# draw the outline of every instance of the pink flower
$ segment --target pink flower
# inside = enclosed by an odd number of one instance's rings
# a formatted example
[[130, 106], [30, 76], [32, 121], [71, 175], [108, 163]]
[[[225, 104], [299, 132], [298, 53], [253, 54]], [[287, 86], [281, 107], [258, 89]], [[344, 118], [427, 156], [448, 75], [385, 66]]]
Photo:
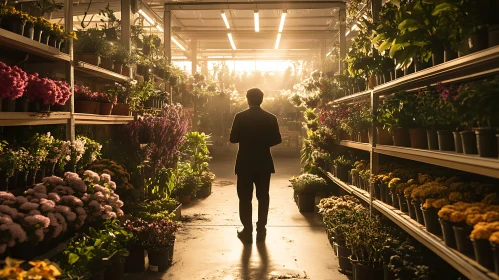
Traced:
[[60, 201], [60, 196], [56, 193], [52, 193], [54, 192], [48, 194], [48, 199], [49, 199], [56, 202]]
[[45, 104], [56, 105], [54, 104], [64, 105], [68, 99], [71, 93], [70, 89], [68, 84], [62, 81], [55, 81], [48, 78], [40, 78], [37, 74], [33, 74], [28, 76], [28, 84], [26, 88], [25, 96], [31, 101], [41, 101]]
[[34, 210], [38, 208], [39, 206], [39, 204], [30, 202], [27, 202], [23, 204], [18, 208], [21, 210], [28, 212], [32, 210]]
[[28, 76], [23, 70], [16, 66], [11, 67], [0, 61], [0, 99], [8, 99], [13, 100], [22, 96], [24, 91], [28, 84]]
[[44, 238], [44, 233], [43, 228], [39, 228], [35, 230], [35, 236], [37, 237], [37, 241], [42, 241]]
[[95, 208], [100, 209], [100, 203], [96, 200], [92, 200], [89, 204], [89, 206]]
[[114, 181], [110, 181], [108, 184], [109, 186], [112, 190], [116, 190], [116, 183]]
[[46, 193], [46, 186], [42, 183], [38, 184], [33, 187], [34, 192], [39, 193], [47, 194]]
[[86, 214], [85, 210], [81, 207], [77, 207], [75, 210], [75, 212], [79, 215], [84, 215]]
[[[50, 224], [50, 219], [44, 216], [40, 215], [35, 215], [31, 216], [28, 216], [23, 219], [29, 224], [33, 226], [35, 225], [39, 225], [43, 227], [43, 228], [47, 228]], [[43, 230], [42, 231], [43, 233]]]
[[69, 211], [70, 212], [66, 212], [65, 215], [68, 222], [72, 222], [76, 219], [77, 215], [73, 212]]
[[21, 196], [17, 196], [16, 199], [17, 204], [22, 204], [29, 201], [28, 200], [26, 197]]
[[11, 207], [6, 205], [0, 205], [0, 212], [6, 214], [7, 214], [14, 218], [18, 215], [18, 213], [17, 209]]
[[100, 178], [98, 174], [90, 170], [86, 170], [83, 174], [84, 180], [87, 181], [94, 183], [96, 183], [96, 184], [100, 182]]
[[102, 179], [105, 183], [109, 183], [111, 180], [111, 176], [108, 174], [104, 173], [102, 174], [101, 175], [101, 181]]
[[49, 184], [51, 186], [65, 185], [64, 184], [64, 180], [61, 178], [56, 176], [52, 176], [50, 177], [45, 177], [43, 180], [43, 182]]
[[55, 205], [55, 210], [60, 213], [66, 213], [70, 211], [70, 208], [67, 206], [61, 205], [57, 205], [56, 207]]

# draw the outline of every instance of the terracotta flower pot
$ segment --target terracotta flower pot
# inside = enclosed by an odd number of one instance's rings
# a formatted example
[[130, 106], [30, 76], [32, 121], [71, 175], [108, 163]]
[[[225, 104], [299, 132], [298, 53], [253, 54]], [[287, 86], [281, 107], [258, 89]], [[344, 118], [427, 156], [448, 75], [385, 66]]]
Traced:
[[474, 132], [472, 131], [463, 131], [461, 132], [460, 132], [463, 150], [464, 155], [465, 154], [477, 154], [477, 147], [476, 136]]
[[393, 130], [392, 128], [393, 138], [393, 142], [395, 146], [408, 147], [412, 146], [411, 145], [411, 143], [409, 133], [407, 129], [403, 128], [394, 128]]
[[129, 105], [127, 104], [121, 104], [117, 103], [119, 104], [115, 104], [112, 109], [112, 115], [122, 115], [127, 116], [130, 114]]
[[363, 131], [361, 132], [360, 133], [360, 142], [365, 143], [369, 143], [369, 136], [368, 131]]
[[96, 114], [99, 114], [100, 108], [100, 104], [99, 102], [89, 101], [75, 101], [74, 108], [76, 113]]
[[439, 149], [442, 151], [455, 151], [454, 138], [452, 131], [446, 130], [437, 130]]
[[428, 149], [433, 150], [437, 150], [439, 149], [438, 142], [438, 138], [437, 131], [435, 130], [427, 130], [427, 137], [428, 145]]
[[463, 146], [461, 137], [460, 132], [453, 132], [454, 141], [455, 151], [457, 153], [463, 153]]
[[100, 103], [99, 108], [99, 114], [102, 115], [111, 115], [111, 114], [113, 107], [113, 103]]
[[180, 196], [179, 198], [179, 202], [183, 204], [189, 204], [191, 200], [191, 196], [189, 195], [187, 196]]
[[387, 129], [382, 129], [384, 128], [377, 127], [377, 144], [384, 145], [393, 145], [393, 138], [392, 136]]
[[122, 74], [123, 65], [118, 63], [114, 63], [114, 65], [113, 69], [115, 73]]
[[439, 218], [439, 222], [441, 226], [442, 234], [445, 245], [450, 247], [454, 249], [456, 249], [456, 241], [452, 223]]
[[496, 138], [496, 130], [489, 128], [478, 128], [475, 130], [478, 152], [480, 157], [498, 157], [498, 151], [496, 143], [497, 139]]
[[485, 267], [490, 270], [494, 270], [494, 263], [493, 258], [491, 258], [493, 251], [492, 253], [492, 248], [490, 242], [486, 239], [482, 239], [478, 240], [471, 240], [473, 245], [475, 260], [481, 265]]
[[413, 129], [409, 129], [410, 139], [412, 148], [421, 149], [428, 149], [428, 144], [427, 137], [425, 129], [420, 128], [417, 128]]

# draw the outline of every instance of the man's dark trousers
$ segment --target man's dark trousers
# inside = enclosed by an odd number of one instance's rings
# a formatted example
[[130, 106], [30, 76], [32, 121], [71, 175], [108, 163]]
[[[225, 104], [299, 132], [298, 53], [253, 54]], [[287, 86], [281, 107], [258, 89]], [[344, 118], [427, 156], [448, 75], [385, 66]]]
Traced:
[[258, 215], [257, 230], [266, 228], [269, 206], [269, 192], [271, 173], [265, 173], [253, 172], [255, 173], [242, 174], [238, 174], [237, 183], [237, 191], [239, 199], [239, 211], [240, 219], [245, 229], [252, 230], [252, 210], [253, 186], [255, 186], [258, 203]]

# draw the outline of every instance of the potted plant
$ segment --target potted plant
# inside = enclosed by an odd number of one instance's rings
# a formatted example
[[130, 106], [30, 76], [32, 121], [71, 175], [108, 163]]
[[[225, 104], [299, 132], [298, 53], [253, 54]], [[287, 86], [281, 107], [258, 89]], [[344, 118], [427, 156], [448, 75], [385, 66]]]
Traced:
[[12, 32], [16, 33], [22, 36], [24, 34], [24, 30], [26, 23], [28, 19], [28, 15], [22, 12], [15, 9], [14, 7], [5, 5], [5, 6], [0, 7], [0, 12], [2, 16], [2, 24], [3, 26], [7, 26], [7, 29]]
[[113, 53], [111, 58], [114, 60], [114, 71], [119, 74], [124, 74], [122, 75], [128, 74], [127, 77], [129, 74], [129, 69], [127, 74], [124, 69], [130, 66], [131, 58], [131, 56], [130, 51], [120, 44], [115, 44], [115, 49]]
[[348, 159], [344, 156], [340, 156], [333, 160], [333, 165], [335, 169], [335, 173], [337, 178], [344, 182], [348, 182], [348, 173], [349, 171], [352, 167], [352, 161]]
[[37, 73], [28, 76], [28, 84], [26, 88], [25, 95], [29, 102], [31, 102], [30, 107], [30, 111], [50, 111], [51, 106], [55, 105], [59, 105], [63, 106], [67, 101], [71, 95], [71, 90], [69, 85], [64, 81], [58, 81], [47, 78], [40, 78]]
[[87, 29], [89, 30], [77, 32], [78, 39], [75, 43], [75, 52], [77, 55], [77, 60], [78, 60], [92, 64], [96, 66], [101, 66], [101, 59], [104, 57], [110, 57], [111, 53], [111, 46], [110, 42], [103, 38], [103, 31], [96, 29]]
[[113, 111], [113, 107], [117, 102], [117, 96], [116, 96], [114, 91], [107, 91], [104, 93], [97, 93], [96, 97], [96, 101], [100, 103], [99, 108], [99, 114], [102, 115], [111, 115], [112, 109]]
[[121, 26], [121, 20], [116, 17], [113, 10], [110, 9], [109, 2], [108, 5], [104, 8], [106, 9], [100, 9], [99, 11], [99, 15], [105, 17], [100, 19], [103, 24], [101, 26], [104, 32], [105, 36], [107, 40], [117, 40], [118, 38], [118, 32]]
[[11, 67], [0, 61], [0, 102], [1, 104], [0, 109], [5, 112], [6, 111], [15, 111], [16, 99], [23, 96], [24, 90], [28, 84], [28, 75], [21, 69], [16, 66]]
[[143, 229], [138, 234], [138, 238], [148, 253], [150, 268], [154, 266], [159, 271], [164, 271], [172, 264], [176, 232], [177, 232], [178, 228], [174, 222], [164, 219], [156, 221], [150, 222], [144, 225]]
[[398, 92], [391, 95], [384, 99], [382, 104], [379, 106], [376, 117], [376, 121], [384, 127], [389, 129], [393, 136], [393, 142], [395, 146], [411, 147], [411, 139], [408, 132], [408, 127], [413, 127], [414, 123], [415, 95], [404, 92]]
[[202, 184], [198, 192], [197, 193], [197, 197], [201, 198], [205, 198], [209, 196], [212, 192], [212, 184], [215, 178], [215, 174], [211, 172], [203, 172], [201, 176], [201, 182]]
[[179, 201], [183, 204], [189, 204], [192, 196], [195, 196], [201, 185], [201, 181], [199, 177], [195, 175], [192, 171], [186, 171], [186, 173], [181, 175], [179, 179], [179, 183], [175, 190], [175, 194], [179, 197]]
[[297, 177], [293, 177], [290, 181], [297, 199], [298, 208], [300, 212], [313, 212], [314, 210], [315, 197], [316, 193], [321, 191], [325, 189], [327, 185], [326, 181], [322, 178], [316, 175], [312, 174], [303, 174]]
[[75, 95], [75, 103], [74, 107], [76, 113], [99, 114], [100, 110], [100, 104], [97, 100], [98, 92], [92, 92], [89, 87], [82, 85], [75, 85], [74, 91]]
[[492, 255], [492, 248], [491, 243], [489, 240], [493, 232], [499, 232], [499, 222], [480, 222], [475, 225], [473, 230], [470, 235], [470, 238], [473, 244], [475, 259], [479, 264], [485, 267], [490, 270], [494, 270], [494, 259], [489, 257]]
[[496, 232], [492, 233], [489, 239], [490, 242], [492, 247], [494, 264], [495, 272], [496, 273], [498, 273], [499, 271], [499, 251], [497, 247], [498, 247], [499, 243], [499, 231], [494, 231]]

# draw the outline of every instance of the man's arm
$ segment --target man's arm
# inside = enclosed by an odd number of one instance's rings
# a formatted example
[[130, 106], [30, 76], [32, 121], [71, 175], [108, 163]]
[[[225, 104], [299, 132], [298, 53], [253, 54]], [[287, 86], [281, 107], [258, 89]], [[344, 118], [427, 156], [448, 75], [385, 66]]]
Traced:
[[230, 142], [233, 143], [239, 143], [240, 139], [240, 131], [238, 118], [238, 114], [237, 113], [234, 119], [230, 135]]
[[273, 120], [274, 123], [272, 128], [270, 140], [270, 147], [272, 147], [281, 143], [282, 141], [280, 132], [278, 122], [276, 117], [274, 117]]

